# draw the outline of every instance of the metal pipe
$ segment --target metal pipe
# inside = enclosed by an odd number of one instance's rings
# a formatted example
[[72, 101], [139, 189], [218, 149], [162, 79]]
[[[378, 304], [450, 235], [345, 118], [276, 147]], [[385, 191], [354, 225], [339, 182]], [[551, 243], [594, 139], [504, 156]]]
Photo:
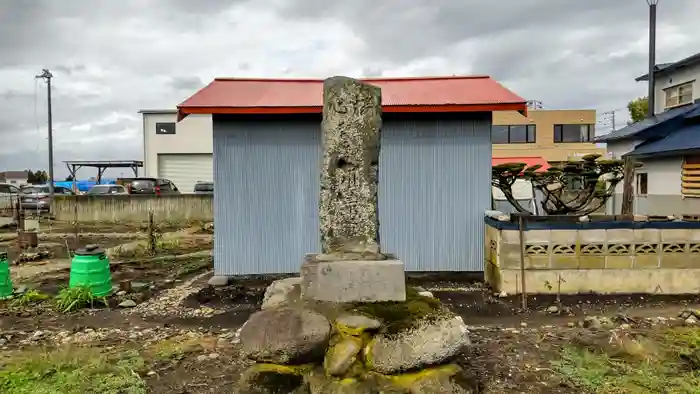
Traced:
[[656, 103], [655, 100], [655, 77], [654, 73], [655, 67], [656, 35], [656, 13], [658, 0], [654, 1], [649, 1], [649, 61], [648, 68], [649, 66], [648, 75], [648, 116], [650, 117], [654, 116]]

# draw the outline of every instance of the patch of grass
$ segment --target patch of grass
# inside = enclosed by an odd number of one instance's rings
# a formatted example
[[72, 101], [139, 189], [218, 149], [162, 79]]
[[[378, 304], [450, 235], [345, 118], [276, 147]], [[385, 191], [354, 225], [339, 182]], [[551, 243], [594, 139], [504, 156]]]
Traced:
[[177, 271], [175, 277], [179, 278], [205, 269], [211, 267], [212, 263], [211, 259], [207, 258], [202, 258], [204, 259], [199, 259], [190, 261], [177, 265]]
[[215, 343], [208, 343], [212, 342], [206, 338], [197, 338], [173, 337], [155, 343], [146, 348], [144, 355], [146, 358], [158, 361], [178, 361], [186, 357], [188, 354], [206, 349], [213, 349]]
[[55, 299], [55, 305], [58, 310], [63, 313], [67, 313], [76, 311], [80, 309], [89, 307], [93, 309], [96, 305], [101, 304], [105, 306], [109, 305], [106, 297], [97, 297], [93, 295], [91, 289], [88, 287], [76, 287], [72, 288], [62, 288]]
[[0, 392], [16, 394], [75, 394], [90, 393], [113, 394], [147, 394], [145, 383], [136, 372], [143, 368], [144, 362], [135, 352], [122, 352], [118, 356], [102, 353], [97, 350], [88, 348], [64, 348], [48, 352], [38, 351], [30, 353], [22, 353], [13, 358], [4, 358], [0, 363]]
[[24, 307], [44, 301], [50, 298], [49, 296], [35, 289], [30, 289], [24, 293], [14, 299], [11, 304], [11, 307]]
[[663, 393], [686, 394], [700, 394], [700, 364], [696, 358], [700, 358], [700, 329], [685, 327], [669, 329], [658, 333], [652, 332], [646, 335], [614, 334], [608, 339], [601, 339], [599, 343], [566, 346], [561, 353], [561, 360], [552, 362], [554, 368], [565, 382], [585, 392], [607, 394], [652, 394]]

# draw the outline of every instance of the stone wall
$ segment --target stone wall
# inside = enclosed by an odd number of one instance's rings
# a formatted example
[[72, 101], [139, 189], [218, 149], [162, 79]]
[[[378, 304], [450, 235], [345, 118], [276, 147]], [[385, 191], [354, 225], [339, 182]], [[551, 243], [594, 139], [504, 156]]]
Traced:
[[[614, 221], [609, 222], [569, 223], [543, 222], [529, 223], [523, 233], [525, 254], [525, 288], [528, 293], [556, 293], [560, 287], [562, 293], [596, 292], [601, 293], [661, 293], [676, 294], [695, 293], [700, 291], [700, 223], [675, 221], [659, 222]], [[518, 224], [507, 221], [500, 221], [486, 217], [485, 257], [485, 278], [495, 290], [510, 293], [521, 293], [521, 273], [520, 244]]]
[[84, 195], [76, 196], [56, 196], [51, 208], [57, 221], [73, 221], [77, 210], [78, 222], [148, 222], [148, 211], [152, 210], [156, 221], [184, 222], [189, 221], [213, 221], [213, 207], [211, 195], [182, 194], [178, 195], [153, 196], [143, 195], [93, 196]]

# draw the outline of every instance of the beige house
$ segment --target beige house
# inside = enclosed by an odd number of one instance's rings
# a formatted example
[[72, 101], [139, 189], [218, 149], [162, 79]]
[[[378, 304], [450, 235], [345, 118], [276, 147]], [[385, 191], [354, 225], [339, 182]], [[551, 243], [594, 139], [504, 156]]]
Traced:
[[177, 123], [177, 110], [141, 110], [144, 154], [144, 173], [146, 177], [163, 178], [171, 180], [183, 193], [193, 192], [195, 184], [199, 181], [213, 181], [213, 151], [212, 120], [211, 115], [191, 115]]
[[527, 118], [515, 111], [493, 113], [492, 141], [493, 151], [491, 155], [495, 158], [542, 158], [546, 161], [554, 164], [581, 157], [594, 153], [605, 155], [605, 148], [598, 148], [594, 142], [595, 136], [596, 110], [529, 110]]

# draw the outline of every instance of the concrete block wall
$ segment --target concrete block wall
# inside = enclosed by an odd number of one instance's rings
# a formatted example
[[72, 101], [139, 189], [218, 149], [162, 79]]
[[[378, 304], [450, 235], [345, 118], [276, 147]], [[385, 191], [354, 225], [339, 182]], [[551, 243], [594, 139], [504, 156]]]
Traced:
[[87, 223], [93, 222], [114, 223], [144, 222], [148, 221], [148, 212], [152, 210], [156, 221], [184, 222], [191, 221], [213, 221], [213, 200], [211, 195], [182, 194], [178, 195], [151, 196], [143, 195], [93, 196], [82, 195], [78, 196], [56, 196], [52, 206], [52, 211], [57, 221], [71, 221], [75, 220], [77, 210], [77, 221]]
[[[525, 255], [524, 261], [527, 292], [556, 292], [561, 285], [562, 293], [595, 292], [608, 293], [653, 292], [691, 293], [700, 292], [700, 224], [691, 222], [646, 223], [624, 222], [616, 224], [623, 228], [614, 228], [616, 223], [608, 222], [604, 226], [600, 223], [576, 223], [567, 228], [544, 228], [543, 223], [537, 223], [537, 229], [529, 229], [523, 232]], [[519, 230], [511, 228], [496, 228], [487, 221], [485, 275], [486, 279], [495, 290], [513, 293], [522, 292]]]

